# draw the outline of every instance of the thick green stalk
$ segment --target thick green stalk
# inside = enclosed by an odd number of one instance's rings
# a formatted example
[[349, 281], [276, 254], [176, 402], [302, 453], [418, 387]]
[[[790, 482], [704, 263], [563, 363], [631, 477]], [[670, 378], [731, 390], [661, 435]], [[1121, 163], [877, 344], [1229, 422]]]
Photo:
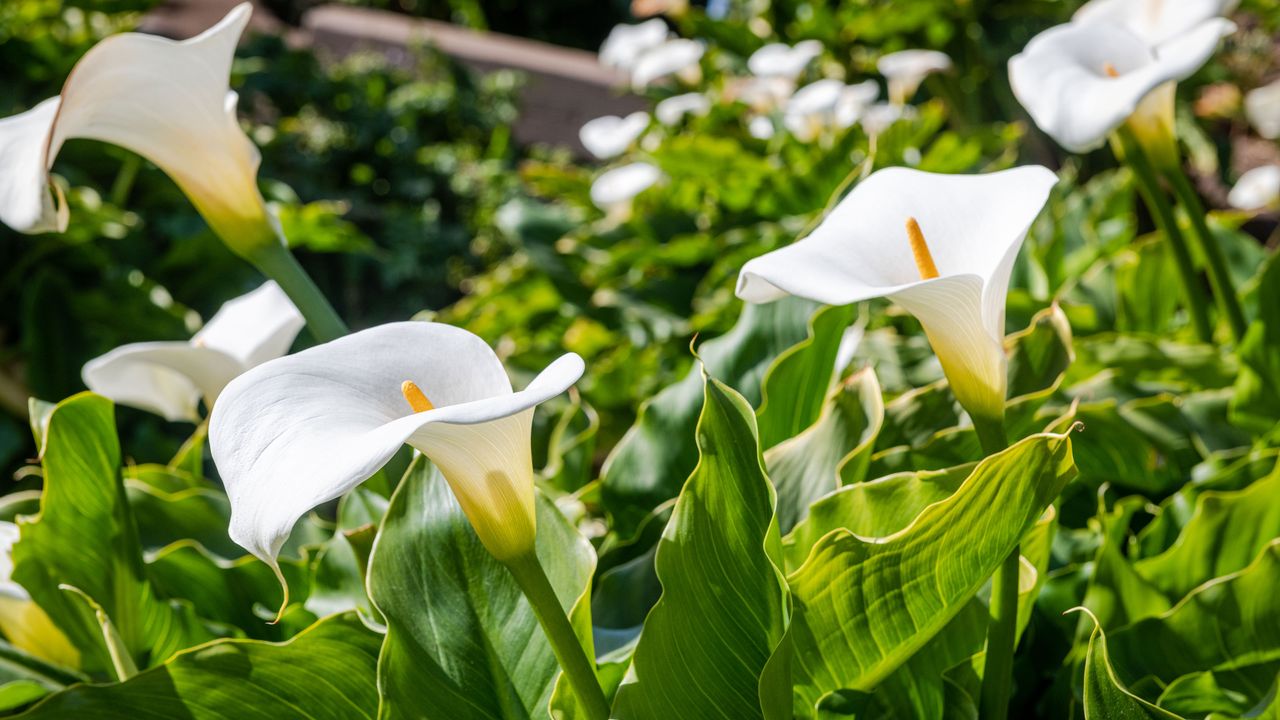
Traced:
[[593, 661], [588, 658], [540, 563], [532, 553], [505, 563], [531, 605], [580, 704], [585, 710], [588, 720], [609, 720], [610, 708], [596, 675]]
[[1206, 344], [1213, 341], [1213, 331], [1207, 313], [1207, 300], [1199, 282], [1187, 242], [1180, 229], [1171, 207], [1161, 190], [1156, 172], [1141, 145], [1127, 127], [1122, 126], [1115, 132], [1122, 158], [1134, 174], [1138, 190], [1150, 212], [1157, 227], [1166, 239], [1173, 254], [1184, 290], [1187, 309], [1198, 339]]
[[1175, 166], [1166, 170], [1165, 175], [1172, 186], [1182, 208], [1188, 216], [1195, 231], [1208, 267], [1210, 280], [1218, 303], [1230, 326], [1234, 339], [1238, 343], [1242, 340], [1246, 330], [1246, 323], [1235, 288], [1226, 266], [1226, 261], [1221, 248], [1208, 226], [1205, 209], [1196, 191], [1181, 166]]
[[284, 245], [273, 242], [262, 245], [249, 259], [265, 275], [275, 281], [294, 303], [305, 319], [309, 331], [319, 342], [327, 342], [348, 334], [347, 326], [290, 251]]
[[[1016, 637], [1019, 564], [1020, 551], [1016, 545], [993, 575], [986, 649], [980, 701], [980, 715], [983, 720], [1005, 720], [1012, 688], [1012, 668]], [[973, 416], [974, 424], [985, 455], [990, 456], [1005, 450], [1008, 445], [1002, 418], [985, 418]]]

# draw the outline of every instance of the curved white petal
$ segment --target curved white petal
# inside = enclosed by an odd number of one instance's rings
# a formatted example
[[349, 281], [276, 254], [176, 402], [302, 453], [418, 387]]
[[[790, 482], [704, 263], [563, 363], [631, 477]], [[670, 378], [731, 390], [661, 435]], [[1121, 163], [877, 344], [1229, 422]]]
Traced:
[[[811, 234], [789, 246], [749, 261], [740, 272], [737, 295], [750, 302], [768, 302], [789, 294], [837, 306], [877, 297], [890, 297], [917, 316], [925, 328], [960, 401], [969, 409], [994, 410], [996, 391], [1002, 404], [1004, 384], [1002, 344], [1006, 293], [1013, 262], [1029, 228], [1044, 205], [1057, 176], [1043, 167], [1025, 167], [984, 175], [941, 175], [895, 167], [872, 174], [843, 199]], [[922, 281], [904, 225], [909, 217], [917, 220], [941, 276]]]
[[610, 115], [595, 118], [587, 122], [580, 128], [579, 138], [585, 148], [599, 159], [610, 159], [620, 155], [637, 140], [649, 125], [650, 118], [647, 112], [638, 111], [623, 117]]
[[600, 175], [593, 183], [590, 190], [591, 199], [598, 208], [606, 211], [618, 205], [628, 203], [636, 196], [657, 182], [661, 176], [660, 170], [653, 164], [638, 162], [612, 169]]
[[1244, 173], [1233, 187], [1228, 196], [1228, 202], [1233, 207], [1246, 210], [1256, 210], [1280, 205], [1280, 166], [1272, 165], [1254, 168]]
[[800, 42], [793, 46], [780, 43], [767, 44], [754, 52], [748, 59], [748, 68], [752, 74], [758, 77], [779, 77], [794, 79], [801, 74], [808, 65], [822, 53], [823, 45], [820, 41], [811, 39]]
[[20, 531], [16, 524], [6, 521], [0, 521], [0, 595], [20, 600], [29, 599], [29, 595], [23, 587], [12, 580], [13, 563], [11, 557], [13, 545], [17, 543], [20, 537]]
[[274, 281], [268, 281], [255, 290], [226, 302], [193, 338], [192, 343], [222, 352], [234, 358], [246, 369], [286, 354], [306, 322], [291, 300]]
[[912, 108], [890, 103], [875, 103], [864, 110], [859, 119], [864, 130], [871, 136], [878, 135], [888, 129], [899, 120], [910, 115]]
[[235, 116], [235, 96], [227, 87], [234, 48], [251, 14], [250, 3], [243, 3], [206, 32], [181, 43], [151, 35], [128, 33], [112, 36], [95, 45], [75, 65], [60, 94], [60, 102], [45, 103], [0, 127], [0, 145], [6, 146], [5, 159], [16, 158], [21, 165], [8, 165], [0, 187], [5, 223], [27, 232], [59, 226], [58, 217], [49, 213], [55, 205], [48, 196], [47, 173], [64, 141], [73, 138], [93, 139], [118, 145], [144, 156], [171, 176], [219, 235], [234, 243], [241, 235], [257, 233], [270, 226], [267, 211], [256, 184], [259, 153], [240, 128]]
[[246, 368], [238, 360], [216, 349], [196, 346], [185, 342], [145, 342], [124, 345], [86, 363], [82, 371], [82, 378], [89, 389], [118, 403], [152, 412], [172, 421], [199, 421], [198, 403], [202, 396], [210, 406], [214, 403], [225, 386]]
[[[227, 387], [210, 417], [210, 445], [232, 504], [231, 538], [257, 556], [271, 564], [296, 521], [311, 508], [342, 495], [375, 473], [407, 441], [438, 462], [465, 509], [483, 507], [503, 515], [508, 524], [532, 523], [532, 490], [516, 486], [525, 480], [529, 435], [518, 431], [519, 415], [568, 388], [584, 371], [577, 355], [566, 355], [551, 365], [523, 391], [514, 392], [497, 356], [479, 337], [460, 329], [435, 323], [409, 322], [379, 326], [261, 365], [239, 377]], [[415, 381], [436, 408], [414, 414], [399, 390], [404, 380]], [[486, 545], [503, 542], [502, 531], [484, 526], [486, 519], [468, 512]], [[530, 503], [526, 506], [512, 506], [511, 498]]]
[[888, 80], [890, 99], [896, 104], [905, 104], [916, 92], [926, 76], [932, 73], [946, 71], [952, 67], [952, 61], [946, 54], [938, 51], [913, 49], [886, 54], [877, 60], [877, 70]]
[[1268, 139], [1280, 139], [1280, 79], [1268, 85], [1256, 88], [1247, 93], [1245, 97], [1245, 109], [1248, 120], [1261, 137]]
[[1090, 0], [1077, 11], [1073, 18], [1077, 22], [1101, 22], [1122, 25], [1141, 38], [1150, 46], [1157, 46], [1190, 30], [1207, 20], [1228, 14], [1238, 3], [1234, 0]]
[[656, 104], [654, 114], [663, 125], [672, 126], [676, 125], [687, 115], [701, 116], [707, 114], [711, 108], [711, 101], [705, 94], [695, 92], [673, 96], [665, 99]]
[[691, 40], [682, 38], [670, 40], [645, 52], [634, 65], [632, 71], [632, 83], [638, 87], [643, 87], [657, 80], [672, 74], [679, 74], [696, 69], [705, 49], [701, 43]]
[[1162, 84], [1186, 78], [1202, 66], [1214, 52], [1222, 35], [1235, 26], [1221, 19], [1206, 22], [1154, 51], [1137, 36], [1120, 26], [1100, 23], [1072, 23], [1052, 28], [1035, 37], [1024, 50], [1009, 61], [1010, 81], [1015, 94], [1039, 127], [1069, 151], [1085, 152], [1103, 145], [1108, 134], [1132, 115], [1150, 92]]
[[654, 18], [635, 25], [620, 24], [612, 28], [599, 50], [599, 60], [601, 64], [611, 67], [630, 69], [644, 52], [660, 45], [667, 39], [669, 32], [666, 24], [661, 18]]
[[845, 87], [836, 105], [834, 113], [836, 125], [841, 128], [851, 127], [863, 117], [869, 108], [873, 105], [879, 94], [879, 84], [873, 80], [868, 80], [860, 83], [852, 84]]

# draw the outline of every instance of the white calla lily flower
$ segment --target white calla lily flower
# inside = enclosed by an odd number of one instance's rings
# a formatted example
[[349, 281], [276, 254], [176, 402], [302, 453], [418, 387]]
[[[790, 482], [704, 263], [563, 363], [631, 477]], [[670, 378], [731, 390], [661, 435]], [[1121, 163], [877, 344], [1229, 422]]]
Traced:
[[614, 168], [603, 173], [593, 182], [590, 191], [591, 199], [596, 206], [607, 213], [624, 216], [629, 209], [631, 202], [636, 196], [656, 183], [661, 178], [661, 170], [650, 163], [638, 162]]
[[844, 129], [853, 126], [880, 92], [876, 81], [867, 81], [853, 85], [847, 85], [836, 79], [822, 79], [803, 87], [792, 96], [784, 109], [783, 124], [795, 137], [803, 142], [810, 142], [829, 129]]
[[1051, 28], [1032, 39], [1025, 49], [1009, 61], [1009, 74], [1014, 93], [1039, 127], [1071, 152], [1086, 152], [1100, 147], [1115, 129], [1128, 120], [1138, 138], [1156, 155], [1155, 159], [1167, 161], [1173, 140], [1174, 83], [1193, 74], [1213, 55], [1221, 38], [1235, 29], [1226, 19], [1212, 18], [1154, 48], [1137, 35], [1120, 25], [1096, 22], [1075, 22]]
[[261, 156], [241, 129], [235, 116], [236, 94], [228, 89], [229, 75], [235, 46], [250, 17], [251, 5], [246, 2], [233, 9], [216, 25], [196, 37], [180, 42], [146, 34], [126, 33], [112, 36], [95, 45], [76, 63], [59, 96], [42, 102], [30, 111], [0, 121], [0, 160], [7, 170], [0, 177], [0, 221], [17, 230], [30, 233], [65, 230], [68, 219], [64, 202], [53, 194], [48, 173], [66, 139], [83, 138], [116, 144], [140, 155], [164, 170], [179, 186], [218, 235], [233, 248], [244, 255], [263, 242], [280, 243], [275, 223], [258, 189], [256, 178]]
[[1228, 203], [1233, 207], [1244, 210], [1260, 210], [1280, 206], [1280, 165], [1269, 165], [1254, 168], [1242, 174], [1228, 194]]
[[705, 94], [693, 92], [667, 98], [659, 102], [655, 108], [654, 113], [661, 124], [668, 126], [678, 125], [686, 115], [701, 116], [706, 115], [710, 110], [712, 105], [711, 101]]
[[776, 130], [774, 123], [768, 116], [758, 115], [751, 118], [748, 122], [748, 133], [754, 138], [760, 140], [768, 140], [774, 137]]
[[1247, 119], [1261, 137], [1272, 140], [1280, 139], [1280, 79], [1268, 85], [1253, 89], [1246, 94], [1244, 104]]
[[699, 63], [705, 51], [705, 46], [694, 40], [680, 38], [670, 40], [645, 52], [632, 67], [632, 85], [642, 88], [660, 79], [672, 75], [689, 84], [695, 84], [701, 80], [701, 73]]
[[297, 520], [321, 503], [340, 497], [376, 473], [406, 443], [424, 454], [441, 470], [485, 547], [499, 560], [510, 561], [532, 552], [535, 528], [533, 475], [530, 438], [533, 407], [567, 390], [581, 375], [585, 367], [579, 356], [570, 353], [553, 362], [522, 391], [515, 392], [499, 358], [481, 338], [460, 328], [429, 322], [403, 322], [378, 326], [260, 365], [229, 383], [211, 414], [209, 437], [212, 453], [231, 500], [231, 539], [276, 569], [279, 551]]
[[877, 60], [877, 69], [887, 80], [890, 101], [895, 104], [902, 105], [907, 103], [916, 93], [920, 85], [929, 74], [947, 71], [952, 67], [952, 61], [946, 54], [939, 51], [929, 50], [913, 49], [886, 54]]
[[584, 123], [579, 132], [579, 138], [585, 148], [596, 157], [600, 159], [611, 159], [624, 153], [643, 133], [649, 125], [650, 115], [640, 110], [623, 117], [609, 115], [596, 118]]
[[68, 667], [79, 667], [79, 652], [41, 608], [34, 602], [25, 588], [12, 579], [13, 565], [12, 554], [13, 546], [21, 539], [19, 526], [7, 521], [0, 521], [0, 631], [12, 646], [38, 657]]
[[1072, 16], [1075, 22], [1098, 22], [1122, 25], [1140, 37], [1150, 46], [1157, 46], [1188, 32], [1207, 20], [1226, 15], [1238, 4], [1238, 0], [1089, 0]]
[[837, 127], [844, 128], [851, 127], [859, 121], [874, 104], [879, 95], [879, 84], [873, 80], [867, 80], [862, 82], [846, 86], [836, 104], [834, 117]]
[[270, 281], [251, 292], [227, 302], [189, 342], [146, 342], [124, 345], [85, 364], [82, 373], [84, 382], [89, 389], [118, 403], [156, 413], [171, 421], [199, 422], [199, 400], [211, 408], [227, 384], [250, 368], [286, 354], [305, 322], [299, 311], [275, 282]]
[[879, 297], [888, 297], [912, 313], [921, 323], [959, 401], [974, 418], [996, 419], [1003, 418], [1006, 384], [1006, 360], [1003, 350], [1006, 294], [1014, 261], [1032, 222], [1041, 211], [1057, 178], [1049, 169], [1031, 166], [983, 175], [942, 175], [894, 167], [872, 174], [839, 203], [811, 234], [791, 245], [748, 261], [741, 271], [736, 295], [750, 302], [769, 302], [790, 294], [837, 306]]
[[659, 18], [654, 18], [644, 22], [632, 25], [620, 24], [612, 28], [599, 50], [598, 58], [601, 64], [629, 71], [644, 53], [662, 44], [669, 37], [669, 31], [665, 22]]
[[860, 116], [861, 125], [868, 135], [874, 137], [879, 135], [888, 129], [899, 120], [910, 116], [914, 109], [908, 106], [904, 106], [891, 103], [875, 103], [868, 107]]
[[780, 43], [767, 44], [754, 52], [747, 60], [748, 68], [753, 75], [763, 78], [772, 77], [779, 77], [793, 80], [798, 77], [813, 60], [820, 56], [823, 50], [823, 45], [820, 41], [811, 39], [800, 42], [793, 46]]

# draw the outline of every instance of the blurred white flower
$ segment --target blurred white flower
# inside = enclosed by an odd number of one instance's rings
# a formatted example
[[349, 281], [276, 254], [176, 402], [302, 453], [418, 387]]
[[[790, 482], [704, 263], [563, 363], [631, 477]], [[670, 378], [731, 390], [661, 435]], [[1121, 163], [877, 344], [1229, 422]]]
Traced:
[[178, 42], [152, 35], [129, 33], [110, 36], [93, 47], [75, 64], [59, 96], [46, 100], [27, 112], [0, 121], [0, 160], [6, 171], [0, 175], [0, 221], [20, 232], [64, 232], [68, 222], [68, 209], [48, 174], [65, 140], [83, 138], [115, 144], [143, 156], [166, 172], [181, 188], [216, 233], [232, 248], [247, 255], [257, 244], [281, 242], [257, 185], [259, 151], [240, 129], [235, 112], [237, 97], [228, 84], [234, 49], [252, 11], [248, 2], [235, 7], [217, 24], [194, 38]]
[[599, 117], [589, 121], [580, 128], [579, 138], [585, 148], [596, 157], [602, 159], [610, 159], [622, 154], [636, 141], [649, 125], [650, 118], [647, 112], [639, 111], [622, 117], [612, 115]]
[[1006, 360], [1003, 349], [1006, 295], [1013, 264], [1030, 226], [1041, 210], [1058, 178], [1043, 167], [1025, 167], [984, 175], [940, 175], [902, 168], [879, 170], [857, 185], [827, 216], [810, 235], [786, 247], [751, 260], [741, 270], [736, 295], [750, 302], [770, 302], [790, 294], [832, 305], [843, 305], [878, 297], [890, 298], [918, 317], [961, 405], [972, 415], [993, 418], [1003, 417], [1006, 385]]
[[1246, 94], [1244, 103], [1246, 115], [1250, 124], [1255, 128], [1260, 136], [1267, 139], [1280, 139], [1280, 79], [1267, 85], [1252, 90]]
[[1077, 11], [1072, 20], [1079, 22], [1100, 22], [1122, 25], [1141, 38], [1150, 46], [1158, 46], [1191, 30], [1207, 20], [1226, 15], [1238, 4], [1238, 0], [1090, 0]]
[[912, 108], [891, 103], [876, 103], [865, 109], [860, 119], [861, 124], [866, 133], [871, 136], [878, 136], [899, 120], [910, 115]]
[[672, 126], [679, 124], [685, 115], [702, 116], [710, 112], [711, 102], [707, 96], [696, 92], [682, 94], [667, 98], [658, 103], [654, 111], [657, 118], [663, 125]]
[[890, 103], [905, 104], [912, 98], [927, 75], [948, 70], [952, 67], [952, 61], [946, 54], [938, 51], [913, 49], [886, 54], [877, 60], [877, 69], [887, 80]]
[[643, 53], [632, 69], [632, 85], [642, 88], [657, 80], [672, 75], [689, 84], [696, 84], [701, 78], [699, 62], [705, 51], [705, 47], [700, 43], [693, 40], [679, 38], [667, 41]]
[[810, 63], [822, 53], [823, 45], [819, 40], [804, 40], [791, 47], [782, 43], [770, 43], [755, 51], [748, 59], [748, 70], [757, 77], [779, 77], [793, 80], [799, 76]]
[[86, 363], [82, 372], [83, 380], [89, 389], [118, 403], [156, 413], [171, 421], [199, 421], [198, 405], [201, 398], [211, 408], [227, 384], [250, 368], [286, 354], [305, 322], [297, 309], [275, 282], [269, 281], [250, 293], [228, 301], [189, 342], [164, 341], [135, 343], [122, 346]]
[[1254, 168], [1242, 174], [1228, 195], [1228, 202], [1233, 207], [1245, 210], [1262, 210], [1280, 206], [1280, 165], [1269, 165]]
[[754, 138], [761, 140], [770, 140], [777, 132], [773, 122], [768, 116], [758, 115], [751, 118], [748, 123], [748, 133]]
[[780, 77], [751, 77], [735, 78], [725, 85], [725, 96], [726, 100], [741, 102], [757, 112], [767, 112], [777, 109], [789, 99], [796, 89], [794, 80]]
[[660, 170], [650, 163], [638, 162], [611, 169], [601, 174], [592, 184], [590, 194], [593, 203], [602, 210], [608, 212], [628, 207], [636, 196], [656, 183], [661, 176]]
[[873, 81], [867, 81], [853, 85], [846, 85], [839, 80], [823, 79], [810, 84], [797, 91], [787, 103], [783, 116], [783, 124], [795, 137], [803, 142], [810, 142], [829, 130], [846, 129], [856, 123], [878, 94], [878, 85]]
[[1123, 26], [1100, 22], [1075, 22], [1051, 28], [1032, 39], [1025, 49], [1010, 60], [1009, 73], [1014, 93], [1040, 128], [1071, 152], [1085, 152], [1101, 146], [1112, 131], [1127, 121], [1147, 148], [1172, 148], [1174, 84], [1198, 70], [1214, 53], [1222, 36], [1234, 30], [1234, 24], [1220, 18], [1212, 18], [1154, 48]]
[[641, 55], [665, 42], [669, 35], [668, 25], [660, 18], [654, 18], [635, 25], [619, 24], [614, 27], [601, 45], [598, 57], [601, 64], [625, 70], [631, 70]]
[[858, 122], [873, 105], [879, 94], [879, 84], [873, 80], [867, 80], [862, 82], [846, 86], [837, 102], [835, 109], [835, 122], [837, 127], [844, 128], [851, 127]]

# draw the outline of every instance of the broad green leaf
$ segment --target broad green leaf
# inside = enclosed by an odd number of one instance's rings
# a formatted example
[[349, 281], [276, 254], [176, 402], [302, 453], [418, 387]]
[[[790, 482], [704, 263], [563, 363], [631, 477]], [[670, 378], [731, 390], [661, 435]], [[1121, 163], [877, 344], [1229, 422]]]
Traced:
[[1095, 619], [1085, 661], [1083, 695], [1085, 720], [1181, 720], [1177, 716], [1135, 695], [1124, 685], [1113, 668], [1106, 636], [1100, 625]]
[[207, 550], [223, 558], [230, 559], [246, 556], [245, 551], [231, 540], [228, 534], [231, 513], [230, 502], [222, 491], [206, 487], [193, 487], [170, 493], [138, 480], [125, 479], [126, 496], [138, 528], [139, 539], [145, 552], [153, 552], [174, 542], [187, 539], [197, 541]]
[[568, 404], [556, 419], [549, 435], [546, 450], [547, 458], [539, 474], [545, 484], [565, 492], [575, 492], [593, 479], [595, 452], [600, 421], [595, 410], [583, 402], [579, 394], [571, 390]]
[[815, 423], [798, 435], [782, 442], [765, 452], [765, 462], [777, 491], [777, 513], [781, 532], [786, 533], [807, 516], [811, 504], [844, 484], [857, 483], [865, 479], [875, 439], [883, 418], [884, 408], [879, 385], [873, 370], [867, 368], [854, 374], [836, 388], [828, 398], [822, 414]]
[[43, 459], [45, 487], [38, 516], [20, 521], [21, 539], [13, 548], [14, 579], [28, 590], [33, 598], [86, 656], [86, 667], [99, 670], [112, 666], [101, 643], [101, 631], [92, 611], [58, 587], [64, 584], [74, 586], [102, 607], [140, 668], [159, 664], [176, 651], [213, 638], [188, 607], [166, 600], [148, 579], [134, 522], [127, 504], [120, 469], [120, 450], [116, 436], [112, 402], [85, 392], [60, 403], [48, 418]]
[[1065, 314], [1056, 304], [1034, 315], [1028, 327], [1005, 338], [1005, 345], [1008, 355], [1007, 394], [1011, 399], [1045, 391], [1057, 385], [1074, 359], [1073, 338], [1070, 326]]
[[1238, 350], [1241, 366], [1234, 388], [1234, 400], [1231, 408], [1233, 421], [1260, 434], [1273, 434], [1280, 418], [1280, 254], [1272, 253], [1263, 271], [1258, 289], [1258, 316], [1249, 328]]
[[0, 712], [12, 712], [30, 704], [50, 693], [49, 688], [35, 681], [29, 680], [15, 680], [0, 685]]
[[[384, 702], [379, 718], [504, 719], [545, 718], [559, 667], [541, 626], [509, 571], [483, 548], [442, 475], [422, 457], [416, 460], [394, 493], [370, 560], [368, 585], [372, 599], [386, 620], [387, 632], [377, 669]], [[566, 612], [572, 611], [572, 620], [586, 649], [591, 652], [588, 595], [595, 560], [593, 550], [546, 497], [539, 496], [537, 507], [537, 553]]]
[[[625, 538], [631, 535], [640, 521], [657, 505], [676, 496], [699, 459], [694, 442], [695, 428], [703, 401], [703, 382], [700, 369], [692, 368], [683, 379], [659, 392], [642, 406], [636, 422], [609, 455], [602, 472], [603, 499], [613, 521], [612, 530]], [[708, 374], [735, 388], [750, 400], [758, 400], [763, 377], [778, 355], [808, 338], [810, 319], [821, 306], [795, 298], [786, 298], [771, 304], [746, 304], [736, 325], [726, 334], [701, 345], [698, 352]]]
[[779, 696], [785, 714], [790, 693], [784, 637], [788, 613], [787, 591], [780, 569], [781, 551], [774, 511], [774, 490], [764, 471], [756, 438], [754, 413], [742, 397], [722, 383], [708, 378], [705, 385], [706, 398], [697, 431], [700, 460], [681, 493], [657, 550], [656, 567], [664, 593], [647, 618], [634, 658], [634, 677], [619, 689], [613, 715], [622, 720], [665, 719], [679, 717], [740, 719], [774, 717]]
[[810, 716], [822, 698], [838, 690], [870, 691], [934, 637], [963, 608], [1038, 519], [1075, 472], [1067, 436], [1043, 434], [1024, 439], [1007, 450], [983, 460], [949, 498], [926, 507], [908, 526], [888, 537], [865, 539], [845, 529], [833, 530], [816, 543], [804, 564], [787, 577], [796, 606], [790, 629], [795, 649], [796, 715]]
[[1156, 704], [1162, 708], [1179, 715], [1189, 717], [1205, 717], [1215, 712], [1237, 717], [1249, 713], [1252, 707], [1247, 697], [1237, 692], [1233, 692], [1219, 686], [1215, 675], [1211, 671], [1184, 675], [1168, 685], [1161, 694]]
[[1129, 496], [1119, 500], [1110, 512], [1100, 506], [1096, 525], [1100, 540], [1082, 605], [1089, 610], [1088, 616], [1079, 618], [1076, 636], [1082, 641], [1090, 631], [1088, 621], [1096, 622], [1105, 628], [1118, 628], [1140, 619], [1167, 611], [1175, 601], [1171, 600], [1135, 571], [1124, 554], [1129, 538], [1129, 529], [1133, 516], [1144, 508], [1145, 503], [1140, 496]]
[[374, 720], [379, 705], [375, 669], [380, 639], [349, 614], [327, 618], [282, 644], [240, 640], [220, 640], [178, 654], [159, 666], [142, 672], [124, 683], [75, 686], [51, 696], [19, 717], [23, 720], [138, 720], [142, 718], [181, 718], [185, 720], [277, 720], [281, 718], [304, 720]]
[[836, 372], [836, 358], [845, 330], [853, 320], [855, 308], [851, 306], [826, 306], [813, 315], [809, 327], [809, 337], [788, 349], [770, 366], [761, 384], [761, 401], [757, 413], [760, 447], [766, 450], [801, 433], [818, 419]]

